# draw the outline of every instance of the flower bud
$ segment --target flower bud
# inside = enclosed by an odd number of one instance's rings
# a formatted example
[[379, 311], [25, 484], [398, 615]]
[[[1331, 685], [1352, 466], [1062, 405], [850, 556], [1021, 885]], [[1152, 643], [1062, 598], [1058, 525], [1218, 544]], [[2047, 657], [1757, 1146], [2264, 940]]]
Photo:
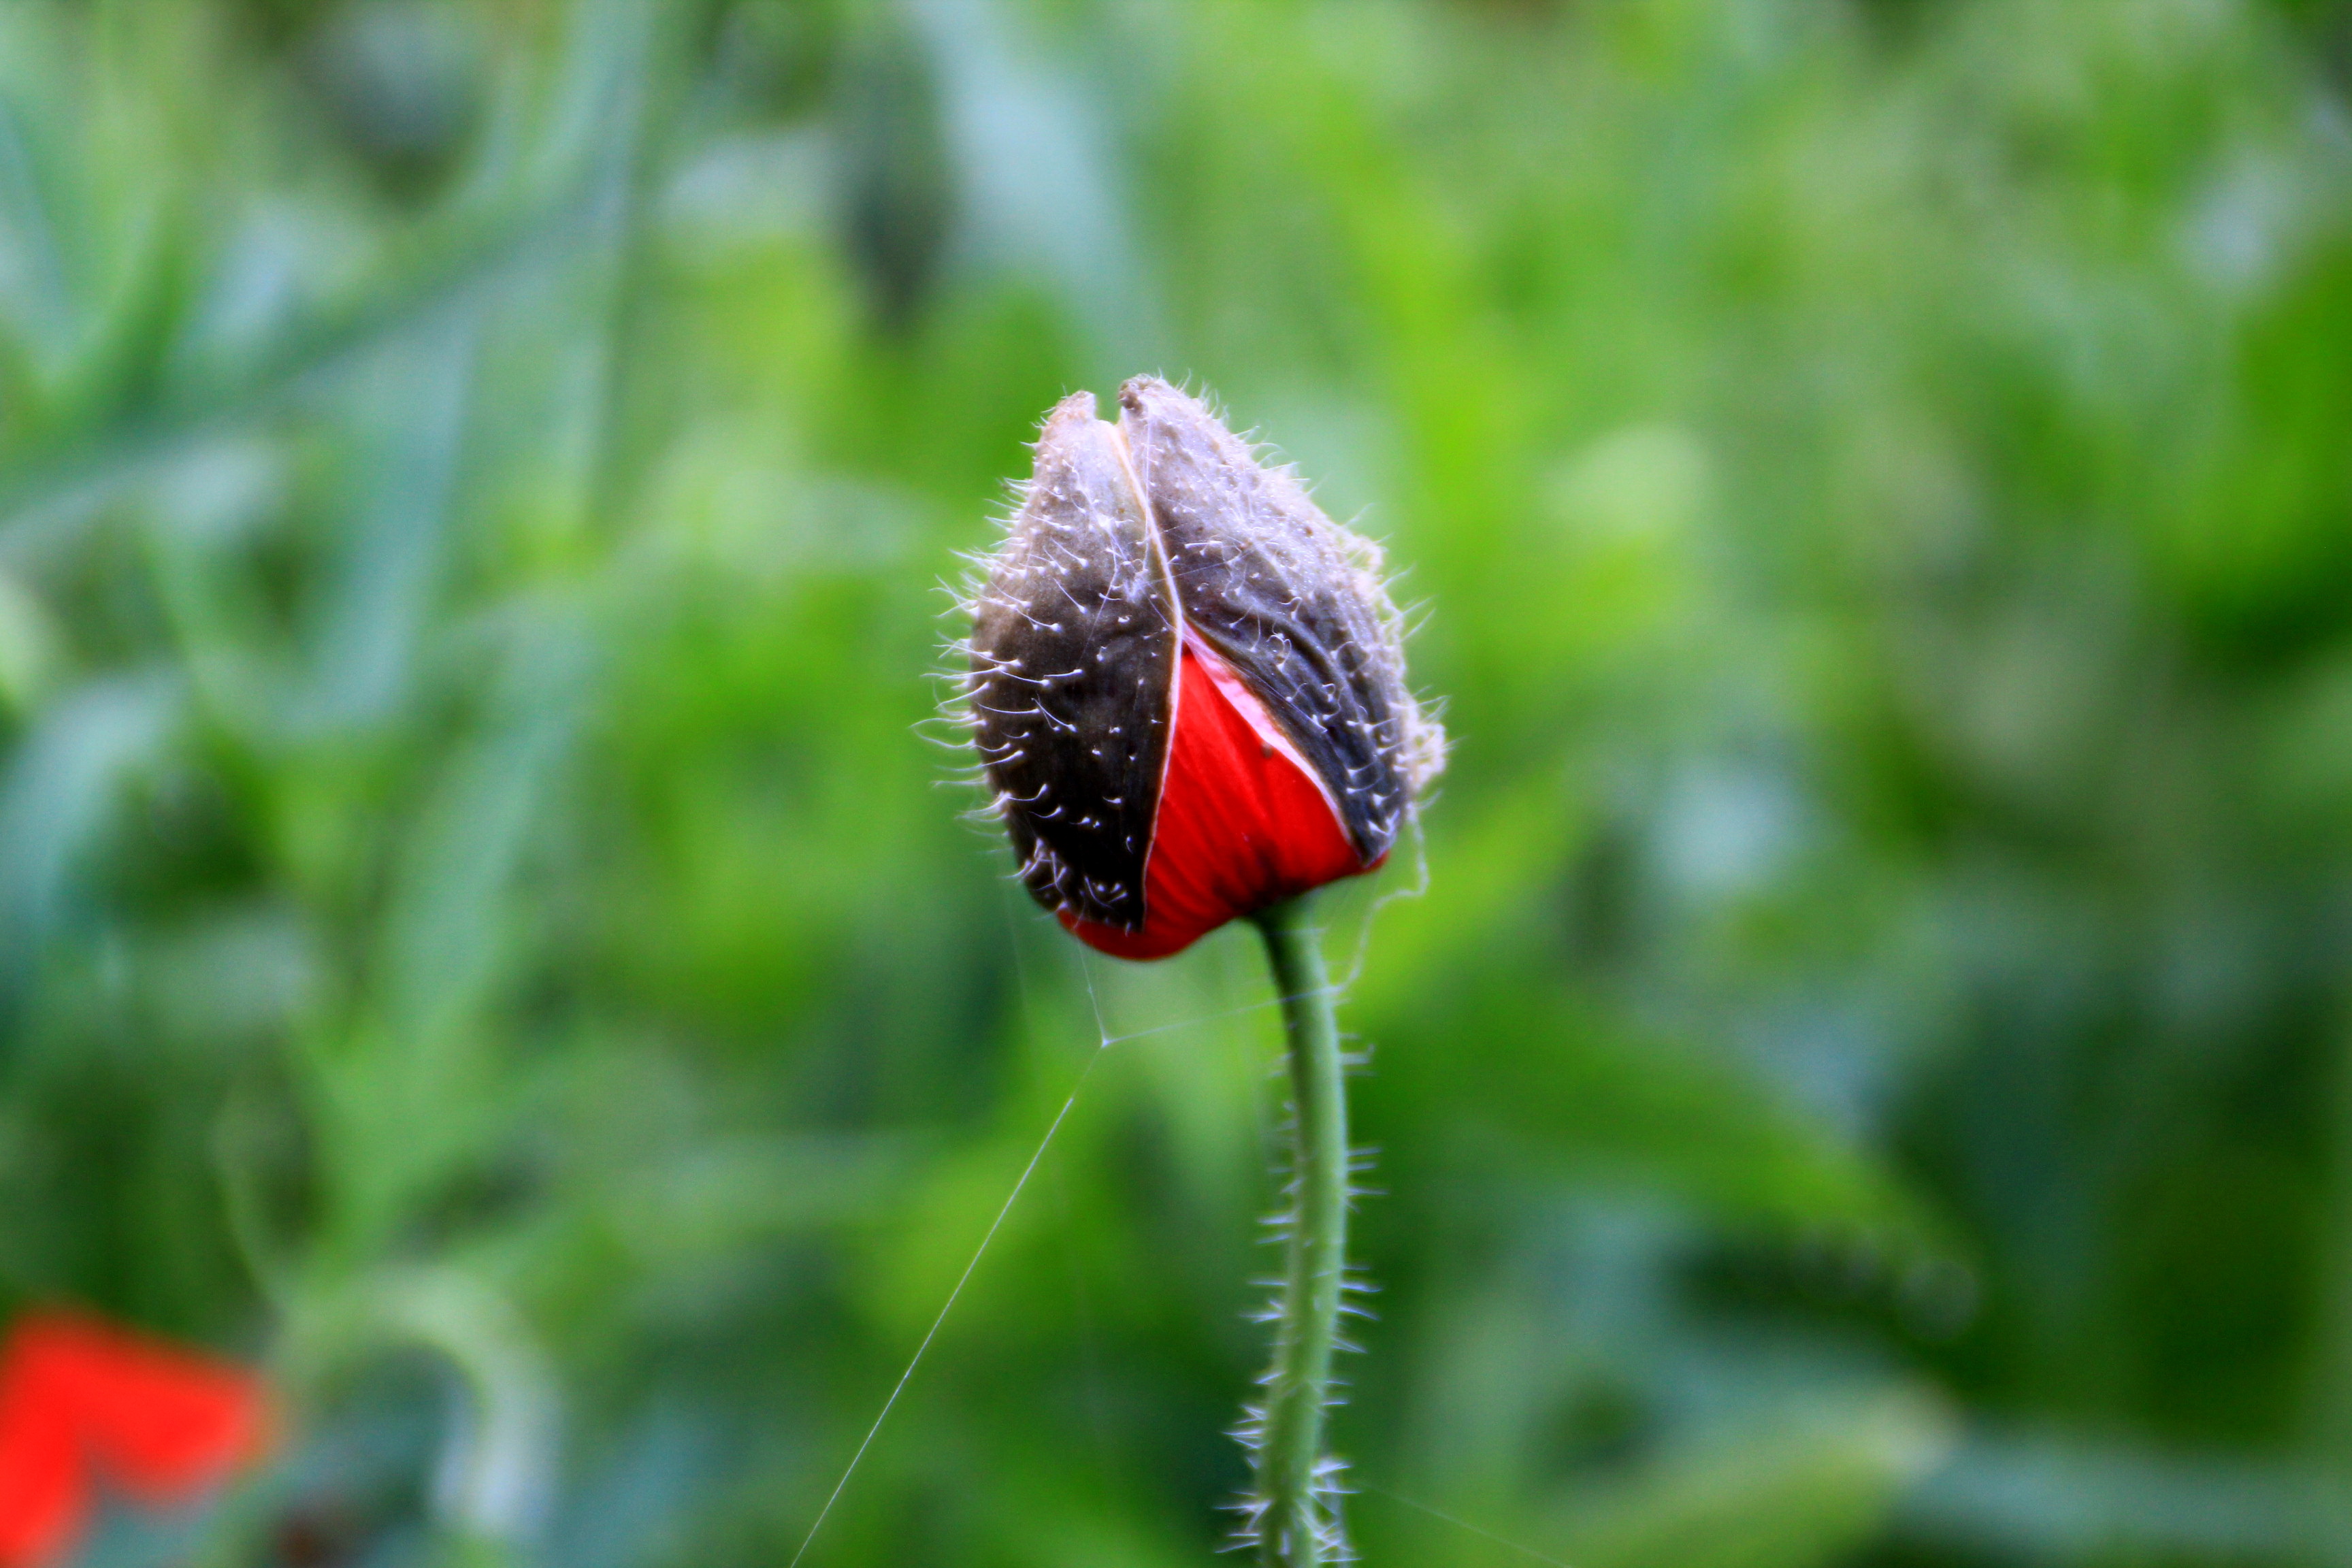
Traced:
[[967, 690], [980, 759], [1032, 894], [1091, 946], [1129, 959], [1168, 956], [1228, 921], [1383, 862], [1422, 789], [1442, 766], [1443, 734], [1406, 689], [1397, 618], [1379, 582], [1377, 549], [1327, 519], [1286, 468], [1268, 468], [1202, 404], [1158, 377], [1139, 377], [1122, 386], [1118, 425], [1097, 419], [1092, 394], [1073, 394], [1050, 413], [1036, 445], [1034, 472], [975, 602]]

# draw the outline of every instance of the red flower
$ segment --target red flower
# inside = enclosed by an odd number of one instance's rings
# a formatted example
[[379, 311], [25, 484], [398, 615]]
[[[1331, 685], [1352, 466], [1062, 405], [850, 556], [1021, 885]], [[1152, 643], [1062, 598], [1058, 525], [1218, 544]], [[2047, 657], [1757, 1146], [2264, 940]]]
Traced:
[[36, 1568], [62, 1561], [77, 1543], [89, 1504], [91, 1471], [141, 1503], [163, 1508], [190, 1501], [262, 1454], [268, 1440], [267, 1400], [262, 1383], [250, 1372], [74, 1315], [44, 1311], [20, 1318], [0, 1354], [0, 1568]]

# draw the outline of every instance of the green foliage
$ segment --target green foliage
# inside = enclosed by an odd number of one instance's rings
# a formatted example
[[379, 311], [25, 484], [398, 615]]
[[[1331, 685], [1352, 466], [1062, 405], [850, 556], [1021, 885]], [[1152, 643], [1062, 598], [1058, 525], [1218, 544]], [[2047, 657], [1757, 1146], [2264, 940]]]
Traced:
[[1356, 1245], [1381, 1294], [1332, 1436], [1361, 1484], [1350, 1527], [1370, 1563], [1769, 1565], [2340, 1557], [2352, 1442], [2352, 1192], [2342, 1069], [2352, 769], [2352, 193], [2343, 6], [2232, 0], [1601, 0], [1575, 5], [552, 0], [19, 0], [0, 26], [0, 1310], [65, 1299], [268, 1363], [298, 1418], [275, 1466], [197, 1520], [110, 1522], [94, 1562], [703, 1564], [787, 1563], [1058, 1109], [1078, 1100], [806, 1563], [1142, 1565], [1208, 1562], [1246, 1467], [1225, 1433], [1263, 1352], [1251, 1324], [1279, 1105], [1276, 1021], [1246, 931], [1153, 968], [1086, 958], [1011, 887], [932, 719], [959, 552], [982, 547], [1033, 422], [1063, 392], [1156, 369], [1211, 387], [1388, 547], [1425, 620], [1412, 656], [1459, 742], [1422, 847], [1332, 905], [1347, 1026], [1373, 1050], [1355, 1121], [1382, 1155]]

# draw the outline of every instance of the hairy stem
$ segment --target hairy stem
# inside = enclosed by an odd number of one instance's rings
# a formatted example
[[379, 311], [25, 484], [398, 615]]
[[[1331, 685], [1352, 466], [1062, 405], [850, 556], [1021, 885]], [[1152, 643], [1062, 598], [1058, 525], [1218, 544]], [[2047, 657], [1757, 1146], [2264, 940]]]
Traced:
[[1276, 906], [1257, 917], [1284, 1007], [1294, 1114], [1292, 1209], [1288, 1216], [1286, 1267], [1275, 1350], [1255, 1457], [1260, 1561], [1271, 1568], [1311, 1568], [1339, 1559], [1343, 1548], [1322, 1454], [1323, 1427], [1343, 1279], [1348, 1198], [1348, 1133], [1342, 1063], [1331, 991], [1317, 934], [1307, 922], [1304, 899]]

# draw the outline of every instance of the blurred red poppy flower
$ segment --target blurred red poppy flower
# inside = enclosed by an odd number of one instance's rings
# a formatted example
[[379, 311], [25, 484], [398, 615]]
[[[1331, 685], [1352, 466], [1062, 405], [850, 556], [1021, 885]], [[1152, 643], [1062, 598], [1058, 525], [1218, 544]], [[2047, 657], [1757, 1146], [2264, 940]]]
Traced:
[[63, 1561], [78, 1544], [96, 1479], [152, 1508], [189, 1503], [261, 1456], [268, 1442], [268, 1397], [260, 1378], [246, 1369], [131, 1333], [84, 1316], [39, 1311], [19, 1319], [0, 1352], [0, 1568], [39, 1568]]

